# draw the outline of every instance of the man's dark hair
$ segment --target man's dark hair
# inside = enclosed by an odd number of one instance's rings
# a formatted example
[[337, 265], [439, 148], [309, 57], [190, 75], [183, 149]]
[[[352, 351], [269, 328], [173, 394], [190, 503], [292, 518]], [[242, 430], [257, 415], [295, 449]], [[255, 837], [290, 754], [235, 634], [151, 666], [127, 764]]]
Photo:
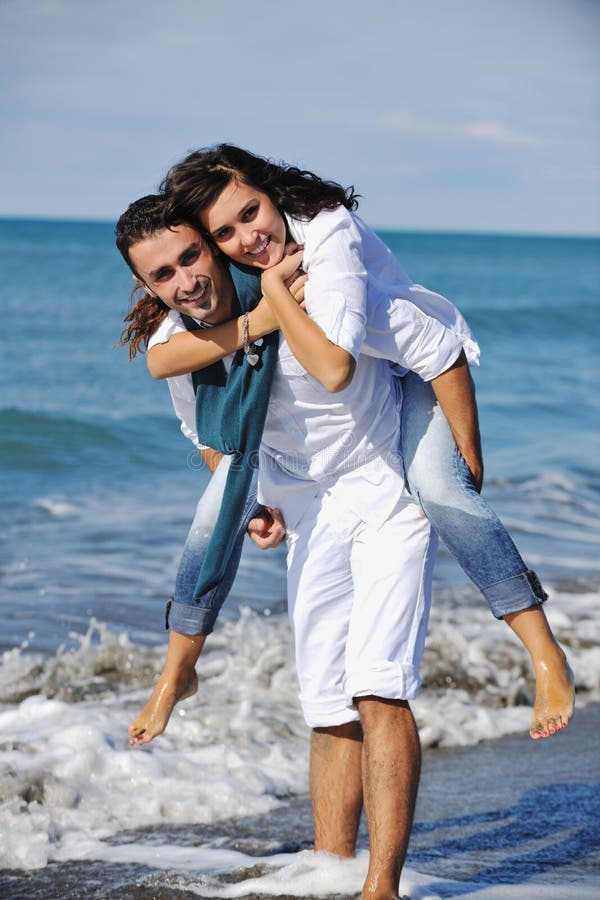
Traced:
[[[129, 252], [131, 247], [143, 239], [151, 237], [168, 226], [165, 217], [166, 205], [164, 195], [158, 194], [150, 194], [132, 202], [118, 220], [115, 230], [116, 245], [127, 264], [134, 274], [138, 274], [132, 265]], [[181, 224], [174, 221], [169, 225]]]

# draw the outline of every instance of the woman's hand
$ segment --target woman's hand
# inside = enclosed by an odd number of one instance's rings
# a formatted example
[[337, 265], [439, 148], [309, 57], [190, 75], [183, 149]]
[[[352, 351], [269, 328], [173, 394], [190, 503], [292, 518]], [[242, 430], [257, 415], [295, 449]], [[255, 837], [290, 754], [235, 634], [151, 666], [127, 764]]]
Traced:
[[346, 388], [352, 380], [356, 364], [350, 352], [330, 341], [317, 323], [304, 313], [302, 304], [292, 292], [289, 286], [298, 283], [298, 297], [305, 284], [306, 274], [302, 269], [303, 249], [294, 244], [286, 246], [286, 254], [280, 262], [261, 273], [261, 284], [263, 295], [270, 305], [277, 319], [280, 330], [291, 351], [304, 369], [331, 393], [335, 393]]
[[289, 291], [294, 299], [302, 309], [305, 309], [304, 302], [304, 291], [305, 285], [308, 280], [308, 275], [305, 274], [302, 269], [298, 269], [285, 283]]
[[302, 267], [303, 247], [295, 243], [288, 243], [285, 248], [285, 254], [281, 261], [270, 268], [263, 271], [261, 277], [261, 282], [265, 295], [271, 285], [272, 286], [283, 283], [287, 288], [299, 277], [305, 276]]

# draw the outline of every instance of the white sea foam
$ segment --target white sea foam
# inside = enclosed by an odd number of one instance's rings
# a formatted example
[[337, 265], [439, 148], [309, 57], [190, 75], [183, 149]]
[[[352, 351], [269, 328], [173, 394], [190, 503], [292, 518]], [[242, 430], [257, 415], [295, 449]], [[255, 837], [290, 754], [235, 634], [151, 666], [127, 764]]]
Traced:
[[[223, 622], [209, 640], [198, 665], [199, 694], [177, 706], [166, 733], [144, 748], [128, 747], [126, 726], [143, 705], [162, 662], [162, 648], [142, 648], [94, 621], [74, 652], [61, 649], [50, 659], [18, 647], [3, 654], [0, 671], [0, 831], [9, 837], [0, 845], [0, 867], [34, 869], [53, 861], [97, 857], [118, 851], [107, 843], [123, 830], [179, 823], [213, 823], [237, 817], [264, 814], [308, 789], [308, 732], [299, 710], [290, 631], [284, 615], [261, 615], [243, 609], [238, 621]], [[423, 668], [425, 688], [413, 706], [425, 747], [473, 744], [483, 739], [527, 730], [530, 716], [531, 675], [524, 651], [506, 626], [492, 620], [483, 602], [466, 608], [460, 596], [434, 608]], [[582, 701], [600, 697], [600, 624], [597, 593], [554, 593], [547, 609], [551, 623], [568, 652]]]
[[35, 505], [39, 508], [44, 510], [54, 517], [59, 518], [64, 518], [71, 515], [76, 511], [76, 507], [71, 503], [59, 497], [48, 496], [36, 499]]
[[[266, 896], [353, 898], [360, 894], [368, 866], [368, 851], [362, 851], [353, 859], [340, 859], [325, 853], [316, 854], [306, 850], [294, 855], [291, 861], [289, 853], [258, 859], [247, 856], [246, 863], [250, 876], [232, 884], [220, 885], [215, 877], [204, 876], [200, 884], [186, 879], [179, 883], [181, 887], [202, 897], [215, 898], [234, 898]], [[482, 887], [481, 883], [473, 884], [428, 876], [407, 868], [403, 871], [400, 886], [400, 895], [421, 900], [440, 900], [444, 897], [457, 896], [473, 893], [484, 900], [523, 900], [523, 884]], [[544, 885], [544, 895], [551, 900], [566, 898], [581, 900], [595, 900], [597, 893], [594, 886], [580, 883], [575, 886], [560, 887], [553, 885]], [[256, 877], [256, 867], [265, 871]]]

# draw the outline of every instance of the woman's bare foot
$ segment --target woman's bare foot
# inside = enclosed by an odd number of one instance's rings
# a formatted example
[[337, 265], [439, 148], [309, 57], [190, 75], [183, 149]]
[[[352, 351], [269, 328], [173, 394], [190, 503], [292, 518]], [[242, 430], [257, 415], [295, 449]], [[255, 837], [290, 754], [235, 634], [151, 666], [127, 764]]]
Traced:
[[548, 737], [565, 727], [573, 716], [575, 695], [573, 674], [569, 666], [564, 652], [554, 637], [541, 605], [504, 616], [505, 622], [522, 642], [531, 657], [536, 679], [536, 692], [532, 720], [529, 734], [535, 740]]
[[173, 709], [176, 703], [189, 697], [196, 693], [198, 688], [198, 679], [194, 668], [186, 678], [170, 678], [162, 673], [150, 699], [139, 716], [131, 722], [128, 729], [129, 739], [128, 744], [133, 745], [146, 744], [165, 730]]
[[556, 651], [550, 658], [539, 661], [535, 667], [536, 673], [536, 693], [530, 733], [532, 739], [537, 740], [551, 736], [566, 727], [574, 712], [575, 691], [573, 673], [561, 648], [556, 644]]

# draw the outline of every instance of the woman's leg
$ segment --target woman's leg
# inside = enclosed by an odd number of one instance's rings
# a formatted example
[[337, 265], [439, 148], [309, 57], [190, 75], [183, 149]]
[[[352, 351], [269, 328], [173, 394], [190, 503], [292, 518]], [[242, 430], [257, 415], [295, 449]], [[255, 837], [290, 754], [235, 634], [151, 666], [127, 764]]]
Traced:
[[139, 716], [132, 721], [128, 729], [130, 745], [147, 743], [164, 731], [176, 703], [196, 693], [198, 684], [195, 665], [207, 638], [203, 635], [191, 636], [171, 631], [163, 670], [148, 702]]
[[221, 607], [229, 594], [236, 575], [242, 550], [244, 537], [249, 520], [256, 510], [256, 478], [253, 480], [243, 514], [243, 519], [224, 577], [218, 585], [200, 597], [196, 597], [195, 591], [198, 578], [222, 504], [227, 478], [232, 457], [224, 456], [219, 463], [198, 503], [182, 554], [176, 578], [174, 596], [167, 609], [168, 628], [184, 634], [208, 636], [212, 631]]
[[402, 452], [409, 488], [449, 550], [486, 598], [493, 614], [498, 618], [543, 602], [546, 596], [537, 580], [532, 576], [507, 531], [492, 509], [475, 489], [469, 471], [456, 446], [451, 430], [430, 386], [412, 372], [402, 379], [403, 392], [402, 409]]
[[212, 631], [220, 609], [231, 589], [237, 570], [248, 520], [256, 508], [254, 485], [247, 501], [242, 524], [223, 580], [205, 595], [196, 600], [194, 596], [198, 576], [221, 504], [231, 457], [224, 457], [215, 471], [197, 506], [183, 551], [176, 579], [175, 594], [167, 606], [167, 625], [170, 629], [169, 643], [163, 670], [148, 702], [139, 716], [131, 722], [128, 730], [130, 744], [145, 744], [164, 731], [176, 703], [195, 694], [198, 685], [195, 664], [203, 648], [206, 638]]
[[536, 697], [530, 734], [535, 738], [548, 736], [566, 725], [573, 712], [574, 692], [571, 673], [562, 650], [553, 637], [541, 605], [547, 597], [536, 575], [528, 569], [503, 524], [473, 486], [469, 471], [456, 446], [451, 431], [430, 387], [412, 372], [403, 378], [402, 451], [409, 488], [444, 543], [486, 598], [493, 614], [504, 619], [530, 653], [536, 676]]

